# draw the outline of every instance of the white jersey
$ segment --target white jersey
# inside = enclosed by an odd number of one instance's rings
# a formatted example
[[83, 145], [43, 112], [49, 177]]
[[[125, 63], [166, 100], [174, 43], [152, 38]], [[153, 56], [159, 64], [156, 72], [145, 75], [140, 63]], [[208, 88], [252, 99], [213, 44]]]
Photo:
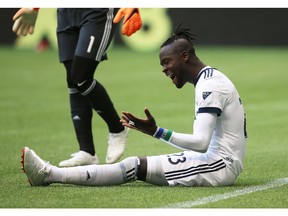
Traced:
[[159, 127], [153, 136], [162, 140], [175, 147], [186, 150], [186, 151], [173, 154], [150, 157], [147, 157], [148, 164], [147, 175], [150, 182], [157, 183], [159, 179], [154, 177], [161, 171], [158, 170], [163, 170], [164, 177], [170, 186], [180, 185], [193, 186], [208, 186], [231, 185], [242, 171], [247, 136], [245, 114], [241, 100], [235, 87], [231, 81], [223, 74], [216, 69], [207, 66], [200, 71], [195, 82], [195, 118], [193, 126], [193, 134], [180, 133]]
[[[241, 167], [238, 167], [242, 170], [247, 135], [246, 128], [246, 121], [244, 109], [239, 95], [233, 83], [223, 74], [216, 69], [207, 66], [200, 72], [197, 78], [197, 82], [195, 85], [195, 115], [196, 117], [195, 121], [197, 121], [197, 113], [217, 113], [218, 116], [215, 129], [213, 133], [212, 138], [207, 153], [211, 152], [216, 154], [227, 160], [238, 161]], [[238, 173], [241, 170], [233, 170]]]

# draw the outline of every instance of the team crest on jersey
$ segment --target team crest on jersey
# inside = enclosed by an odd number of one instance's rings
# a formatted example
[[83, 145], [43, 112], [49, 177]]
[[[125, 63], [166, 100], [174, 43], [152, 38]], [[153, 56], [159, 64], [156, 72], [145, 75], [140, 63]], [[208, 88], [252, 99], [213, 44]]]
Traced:
[[205, 100], [212, 92], [203, 92], [202, 95], [203, 99]]

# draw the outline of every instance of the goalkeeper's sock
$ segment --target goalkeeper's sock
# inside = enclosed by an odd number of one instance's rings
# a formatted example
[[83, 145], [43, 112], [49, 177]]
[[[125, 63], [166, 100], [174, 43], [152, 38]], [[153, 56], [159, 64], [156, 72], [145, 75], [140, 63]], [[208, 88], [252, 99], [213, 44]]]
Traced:
[[120, 123], [120, 118], [107, 92], [103, 86], [98, 81], [94, 80], [93, 80], [89, 86], [86, 91], [82, 92], [82, 96], [83, 94], [88, 100], [94, 109], [101, 117], [106, 123], [108, 126], [110, 134], [111, 133], [118, 133], [124, 130], [124, 126]]
[[93, 157], [95, 154], [95, 149], [93, 141], [92, 126], [92, 108], [90, 104], [85, 97], [82, 96], [78, 90], [70, 88], [70, 100], [71, 116], [73, 123], [77, 139], [81, 150], [91, 154]]

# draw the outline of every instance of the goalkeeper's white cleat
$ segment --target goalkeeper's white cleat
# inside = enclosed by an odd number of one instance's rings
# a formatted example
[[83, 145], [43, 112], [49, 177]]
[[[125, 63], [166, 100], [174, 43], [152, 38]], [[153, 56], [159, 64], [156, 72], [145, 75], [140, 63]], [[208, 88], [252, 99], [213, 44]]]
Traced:
[[88, 165], [99, 164], [99, 161], [97, 155], [93, 156], [90, 154], [84, 151], [79, 151], [79, 152], [72, 154], [72, 158], [71, 158], [67, 160], [62, 161], [59, 163], [59, 167], [70, 167], [81, 166]]
[[109, 164], [116, 162], [121, 156], [123, 153], [125, 149], [126, 141], [128, 137], [129, 132], [129, 128], [125, 127], [124, 131], [123, 131], [119, 133], [110, 133], [109, 136], [107, 153], [106, 158], [106, 163]]
[[49, 174], [51, 166], [48, 162], [43, 161], [35, 152], [27, 147], [22, 148], [21, 164], [22, 162], [22, 169], [26, 174], [28, 178], [28, 180], [31, 186], [46, 186], [50, 184], [46, 182], [45, 181], [45, 177]]

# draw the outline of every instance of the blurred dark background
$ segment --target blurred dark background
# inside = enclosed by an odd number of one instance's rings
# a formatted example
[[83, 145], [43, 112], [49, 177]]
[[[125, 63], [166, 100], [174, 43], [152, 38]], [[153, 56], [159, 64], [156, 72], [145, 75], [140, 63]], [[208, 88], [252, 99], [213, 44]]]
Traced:
[[[183, 22], [183, 26], [192, 28], [194, 32], [198, 35], [197, 44], [222, 45], [242, 45], [277, 46], [288, 46], [288, 8], [204, 8], [174, 8], [172, 9], [165, 9], [166, 16], [168, 16], [171, 28], [170, 33], [178, 25]], [[15, 44], [16, 36], [11, 30], [13, 24], [12, 17], [18, 9], [0, 8], [0, 26], [1, 30], [0, 37], [0, 45]], [[155, 22], [161, 23], [161, 15], [157, 12], [150, 12], [146, 9], [143, 9], [143, 22], [143, 30], [147, 32], [152, 31], [151, 25]], [[115, 44], [119, 44], [123, 43], [121, 33], [115, 35]], [[158, 27], [159, 34], [161, 34], [161, 26]]]

